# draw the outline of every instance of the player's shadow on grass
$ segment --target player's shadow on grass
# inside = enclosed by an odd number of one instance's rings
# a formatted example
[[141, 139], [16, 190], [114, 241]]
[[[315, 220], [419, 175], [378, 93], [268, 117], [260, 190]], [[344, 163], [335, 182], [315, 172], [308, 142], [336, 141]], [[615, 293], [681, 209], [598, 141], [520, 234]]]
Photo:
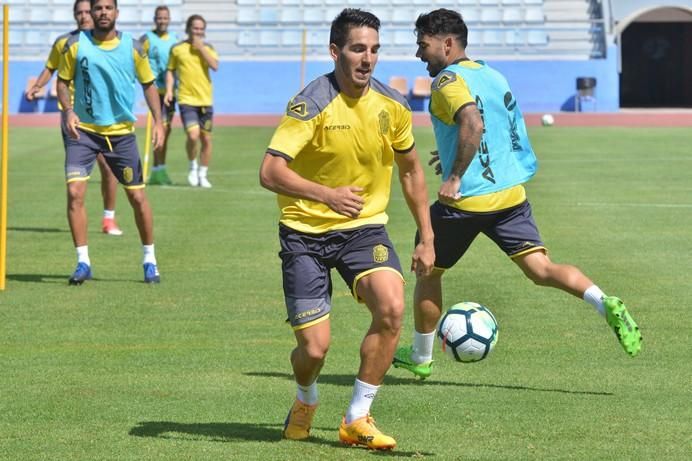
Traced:
[[[67, 287], [69, 287], [68, 280], [68, 274], [57, 275], [53, 274], [7, 274], [7, 279], [14, 281], [28, 283], [44, 283], [63, 284]], [[143, 284], [142, 280], [138, 279], [117, 279], [113, 278], [101, 279], [95, 277], [87, 283], [92, 283], [96, 282], [100, 283], [105, 282], [131, 282], [139, 284]]]
[[[584, 391], [565, 389], [531, 387], [531, 386], [493, 384], [487, 383], [468, 383], [444, 381], [440, 381], [432, 379], [428, 379], [422, 382], [413, 378], [403, 378], [387, 375], [383, 382], [388, 386], [399, 385], [451, 386], [456, 387], [486, 388], [541, 392], [548, 392], [583, 395], [604, 396], [613, 396], [614, 394], [610, 392]], [[321, 374], [319, 378], [320, 383], [344, 386], [353, 386], [355, 376], [348, 375]], [[246, 372], [245, 375], [250, 376], [273, 378], [280, 378], [294, 381], [293, 375], [285, 373], [271, 372]]]
[[[139, 423], [129, 431], [129, 435], [139, 437], [147, 437], [176, 440], [209, 441], [229, 443], [246, 441], [277, 442], [282, 442], [282, 425], [278, 424], [235, 423], [231, 422], [221, 423], [183, 423], [164, 421], [147, 421]], [[318, 437], [313, 434], [310, 438], [298, 443], [312, 443], [347, 449], [360, 449], [346, 447], [336, 440]], [[400, 457], [418, 457], [422, 455], [431, 455], [431, 453], [394, 451], [390, 452], [375, 452], [367, 451], [363, 448], [364, 453], [385, 456], [389, 455]], [[326, 431], [334, 431], [334, 428], [313, 428]], [[292, 443], [287, 440], [283, 443]]]
[[9, 231], [24, 232], [47, 233], [66, 233], [70, 231], [66, 229], [56, 228], [51, 228], [29, 227], [8, 227], [7, 230]]
[[53, 275], [43, 274], [7, 274], [7, 279], [10, 280], [19, 282], [48, 283], [59, 283], [67, 285], [67, 275], [59, 275], [51, 274]]

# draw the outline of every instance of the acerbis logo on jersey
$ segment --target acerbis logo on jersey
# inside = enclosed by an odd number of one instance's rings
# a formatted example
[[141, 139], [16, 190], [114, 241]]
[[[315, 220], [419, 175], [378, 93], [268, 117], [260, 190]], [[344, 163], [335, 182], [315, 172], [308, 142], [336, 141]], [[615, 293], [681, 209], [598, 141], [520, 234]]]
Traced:
[[292, 99], [289, 103], [287, 110], [288, 115], [295, 116], [295, 117], [304, 118], [308, 115], [307, 106], [305, 102], [296, 102]]

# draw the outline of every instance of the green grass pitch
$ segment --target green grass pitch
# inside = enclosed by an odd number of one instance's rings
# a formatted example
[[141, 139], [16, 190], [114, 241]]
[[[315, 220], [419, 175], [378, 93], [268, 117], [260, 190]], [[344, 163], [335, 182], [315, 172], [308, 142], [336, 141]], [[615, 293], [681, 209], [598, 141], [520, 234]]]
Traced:
[[[414, 381], [404, 370], [390, 370], [372, 408], [380, 429], [398, 439], [398, 448], [389, 454], [339, 446], [336, 427], [347, 405], [358, 364], [359, 343], [370, 321], [365, 309], [354, 302], [335, 272], [332, 346], [319, 383], [321, 402], [309, 442], [282, 441], [280, 428], [295, 395], [288, 357], [295, 341], [284, 319], [274, 195], [258, 187], [257, 171], [272, 128], [215, 128], [211, 191], [187, 188], [182, 130], [176, 129], [170, 143], [169, 170], [177, 186], [147, 188], [154, 210], [157, 255], [163, 280], [159, 287], [142, 284], [141, 251], [132, 215], [123, 193], [118, 194], [117, 218], [125, 233], [119, 238], [99, 234], [101, 206], [97, 172], [88, 192], [90, 251], [95, 279], [78, 288], [66, 285], [76, 260], [65, 216], [62, 148], [58, 128], [11, 129], [10, 149], [7, 287], [0, 295], [0, 460], [348, 460], [385, 458], [438, 460], [684, 460], [692, 454], [692, 347], [691, 284], [692, 262], [692, 133], [689, 129], [531, 128], [532, 140], [541, 168], [527, 188], [542, 235], [554, 260], [578, 265], [608, 293], [624, 298], [646, 338], [639, 358], [628, 358], [605, 323], [588, 304], [561, 292], [533, 286], [489, 240], [480, 236], [462, 262], [444, 277], [445, 304], [468, 300], [486, 304], [498, 319], [501, 337], [489, 359], [475, 364], [455, 364], [436, 349], [434, 375], [425, 382]], [[404, 265], [408, 266], [414, 228], [395, 178], [388, 229]], [[415, 278], [406, 273], [407, 310], [402, 342], [410, 343], [412, 332], [411, 294]], [[418, 151], [425, 162], [434, 145], [430, 128], [417, 128]], [[431, 198], [439, 183], [427, 166]]]

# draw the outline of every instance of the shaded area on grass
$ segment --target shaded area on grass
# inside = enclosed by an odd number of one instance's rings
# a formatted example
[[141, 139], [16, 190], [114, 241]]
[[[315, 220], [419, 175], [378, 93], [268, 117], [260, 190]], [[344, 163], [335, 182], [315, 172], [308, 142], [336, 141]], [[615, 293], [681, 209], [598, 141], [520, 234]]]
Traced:
[[51, 228], [29, 227], [18, 227], [8, 227], [7, 229], [8, 231], [25, 232], [48, 233], [67, 233], [70, 231], [64, 227], [64, 229], [58, 228]]
[[[165, 421], [147, 421], [139, 423], [128, 432], [132, 436], [182, 440], [198, 440], [224, 442], [239, 442], [246, 441], [277, 442], [282, 441], [282, 433], [283, 425], [228, 422], [224, 423], [215, 422], [203, 423], [184, 423]], [[392, 451], [370, 451], [363, 447], [353, 447], [353, 449], [362, 449], [373, 455], [404, 457], [416, 457], [433, 455], [432, 453]], [[312, 435], [309, 438], [298, 443], [313, 443], [342, 448], [349, 448], [338, 441], [319, 437]], [[322, 428], [326, 431], [333, 430], [333, 428]]]
[[[614, 394], [610, 392], [586, 391], [566, 389], [546, 388], [541, 388], [529, 386], [499, 384], [481, 383], [465, 383], [446, 381], [439, 381], [427, 379], [423, 382], [410, 378], [401, 378], [387, 375], [383, 383], [387, 385], [412, 385], [449, 386], [479, 388], [489, 388], [513, 390], [544, 392], [601, 396], [613, 396]], [[320, 383], [344, 386], [352, 386], [355, 378], [353, 375], [346, 375], [324, 374], [319, 377]], [[243, 375], [250, 376], [287, 379], [287, 380], [293, 380], [293, 375], [288, 373], [268, 372], [247, 372]]]

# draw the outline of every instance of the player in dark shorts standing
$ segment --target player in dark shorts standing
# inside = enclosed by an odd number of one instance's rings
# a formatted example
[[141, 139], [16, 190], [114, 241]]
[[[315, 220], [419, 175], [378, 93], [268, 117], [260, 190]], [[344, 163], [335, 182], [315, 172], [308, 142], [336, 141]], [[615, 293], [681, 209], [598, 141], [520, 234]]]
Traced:
[[[206, 26], [206, 20], [201, 15], [193, 15], [188, 18], [186, 26], [187, 40], [178, 43], [171, 49], [166, 80], [165, 105], [174, 99], [174, 85], [177, 76], [178, 85], [177, 96], [181, 118], [187, 136], [186, 149], [189, 162], [188, 183], [194, 187], [212, 188], [208, 178], [208, 170], [212, 153], [213, 101], [213, 89], [209, 69], [218, 71], [218, 56], [212, 45], [204, 41]], [[199, 165], [197, 160], [199, 149]]]
[[[65, 170], [68, 196], [68, 218], [79, 262], [68, 283], [78, 285], [92, 277], [87, 241], [87, 226], [84, 202], [87, 181], [97, 155], [102, 152], [111, 170], [123, 186], [133, 210], [143, 248], [144, 282], [158, 283], [160, 278], [154, 251], [153, 220], [151, 209], [145, 193], [140, 160], [134, 133], [134, 118], [135, 80], [142, 84], [146, 100], [154, 118], [153, 146], [158, 149], [163, 138], [159, 100], [150, 66], [139, 42], [130, 35], [116, 30], [117, 6], [116, 0], [93, 0], [91, 10], [94, 26], [93, 30], [79, 32], [67, 41], [59, 65], [58, 97], [64, 109], [64, 123], [67, 134]], [[74, 104], [68, 86], [74, 81]]]
[[175, 110], [176, 103], [175, 98], [167, 104], [163, 103], [166, 91], [166, 74], [170, 50], [178, 40], [177, 35], [173, 32], [168, 31], [170, 20], [170, 10], [166, 5], [156, 6], [154, 17], [155, 28], [140, 37], [143, 51], [147, 54], [151, 68], [156, 78], [155, 82], [159, 93], [165, 137], [160, 148], [154, 151], [154, 162], [147, 183], [151, 185], [170, 185], [172, 182], [166, 170], [166, 164], [167, 145], [171, 130], [171, 125]]

